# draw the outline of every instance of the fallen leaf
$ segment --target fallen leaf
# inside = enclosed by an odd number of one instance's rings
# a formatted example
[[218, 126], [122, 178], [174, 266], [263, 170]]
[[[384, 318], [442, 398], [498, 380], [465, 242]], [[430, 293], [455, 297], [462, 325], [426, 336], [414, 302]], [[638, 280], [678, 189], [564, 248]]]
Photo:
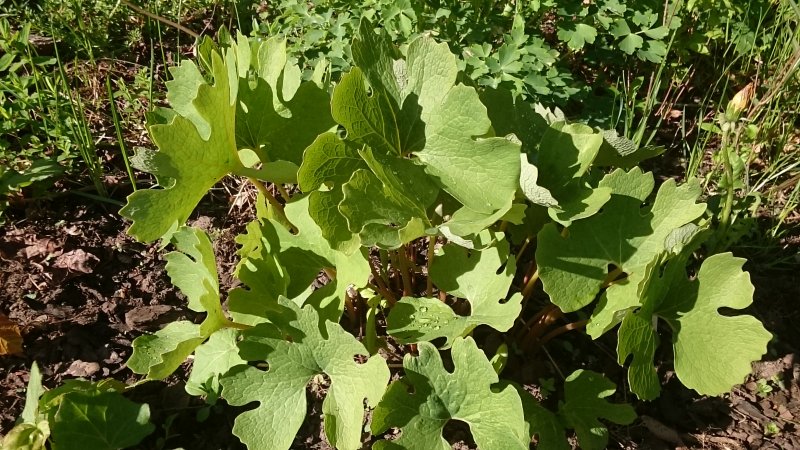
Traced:
[[52, 267], [66, 269], [72, 272], [77, 272], [87, 274], [92, 273], [94, 267], [99, 261], [98, 257], [81, 249], [73, 250], [56, 257]]
[[42, 256], [46, 258], [54, 255], [59, 252], [59, 244], [55, 241], [49, 238], [41, 238], [29, 244], [23, 251], [26, 258], [30, 259]]
[[5, 315], [0, 312], [0, 355], [10, 355], [19, 354], [23, 352], [22, 346], [23, 342], [19, 326]]
[[67, 375], [78, 377], [88, 377], [92, 375], [100, 370], [100, 365], [96, 362], [86, 362], [79, 360], [77, 360], [72, 362], [68, 369], [64, 373]]

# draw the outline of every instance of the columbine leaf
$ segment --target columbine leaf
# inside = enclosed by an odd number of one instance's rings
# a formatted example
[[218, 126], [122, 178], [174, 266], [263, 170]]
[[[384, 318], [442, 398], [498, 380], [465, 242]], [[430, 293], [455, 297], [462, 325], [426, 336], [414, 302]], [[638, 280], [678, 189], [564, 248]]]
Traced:
[[301, 309], [288, 300], [283, 300], [284, 304], [295, 312], [296, 318], [282, 329], [271, 323], [261, 324], [243, 333], [243, 340], [239, 343], [240, 355], [250, 361], [266, 360], [270, 370], [263, 371], [251, 366], [237, 366], [221, 379], [224, 397], [230, 404], [242, 406], [257, 400], [259, 406], [240, 415], [235, 421], [233, 431], [249, 448], [288, 448], [306, 416], [306, 387], [317, 375], [326, 374], [332, 383], [323, 404], [325, 432], [329, 442], [338, 449], [355, 449], [361, 446], [361, 432], [364, 416], [364, 399], [370, 407], [375, 405], [383, 393], [389, 378], [389, 370], [383, 358], [373, 357], [361, 365], [352, 359], [356, 356], [370, 356], [363, 345], [338, 325], [327, 321], [321, 324], [317, 312], [309, 305]]
[[430, 343], [422, 342], [418, 344], [419, 354], [418, 358], [408, 354], [404, 358], [405, 377], [392, 383], [374, 413], [371, 428], [373, 434], [381, 434], [393, 426], [401, 429], [401, 436], [393, 441], [379, 441], [374, 445], [374, 449], [395, 448], [435, 450], [451, 448], [441, 433], [449, 420], [459, 420], [468, 424], [476, 443], [480, 448], [490, 450], [527, 449], [529, 440], [526, 430], [521, 401], [515, 389], [509, 385], [497, 392], [491, 387], [499, 381], [490, 362], [471, 338], [454, 340], [451, 354], [453, 359], [454, 369], [452, 373], [446, 370], [437, 349]]
[[81, 450], [89, 448], [100, 450], [114, 450], [134, 446], [155, 430], [155, 426], [149, 422], [150, 414], [148, 405], [135, 403], [114, 392], [99, 393], [81, 392], [70, 392], [63, 395], [51, 423], [53, 439], [61, 450]]
[[[698, 218], [705, 210], [705, 204], [694, 203], [700, 194], [699, 184], [695, 181], [679, 187], [671, 179], [663, 184], [651, 206], [643, 210], [641, 206], [653, 188], [653, 174], [644, 174], [638, 169], [633, 169], [629, 172], [618, 170], [607, 176], [601, 181], [600, 186], [611, 188], [613, 194], [601, 213], [574, 223], [568, 229], [568, 235], [564, 238], [554, 224], [545, 226], [539, 234], [536, 258], [544, 288], [555, 304], [565, 311], [574, 311], [588, 305], [600, 291], [608, 275], [608, 264], [615, 265], [628, 276], [628, 284], [641, 282], [644, 271], [653, 258], [663, 252], [665, 239], [672, 231]], [[608, 295], [618, 287], [614, 285], [608, 289]]]
[[705, 395], [718, 395], [729, 391], [732, 386], [743, 381], [751, 369], [750, 363], [764, 354], [771, 335], [758, 320], [750, 316], [733, 316], [720, 314], [720, 308], [742, 309], [751, 304], [754, 289], [747, 273], [741, 270], [744, 260], [725, 253], [711, 256], [704, 261], [694, 281], [687, 279], [685, 269], [686, 257], [672, 259], [667, 264], [662, 276], [658, 276], [649, 284], [645, 301], [638, 311], [628, 313], [623, 320], [619, 333], [618, 355], [620, 363], [624, 363], [628, 356], [633, 356], [628, 376], [632, 391], [645, 400], [658, 396], [660, 386], [653, 364], [653, 357], [659, 342], [654, 326], [653, 317], [663, 318], [672, 328], [676, 373], [683, 384]]
[[[455, 244], [448, 244], [434, 257], [429, 274], [436, 286], [454, 296], [468, 300], [470, 304], [470, 314], [466, 316], [458, 315], [447, 305], [437, 299], [427, 298], [404, 298], [393, 307], [387, 320], [387, 331], [402, 343], [434, 340], [439, 337], [447, 337], [446, 346], [450, 346], [454, 338], [468, 334], [478, 325], [486, 324], [500, 331], [507, 331], [513, 324], [520, 312], [521, 295], [515, 295], [509, 301], [501, 303], [507, 296], [516, 271], [515, 260], [509, 254], [509, 244], [500, 235], [495, 245], [482, 250], [468, 250]], [[479, 238], [488, 242], [492, 237], [489, 232], [483, 232]]]
[[575, 50], [579, 50], [583, 48], [586, 43], [593, 43], [597, 35], [597, 30], [593, 27], [589, 25], [580, 23], [576, 24], [572, 23], [563, 23], [559, 26], [558, 33], [558, 37], [561, 41], [565, 41], [570, 49]]

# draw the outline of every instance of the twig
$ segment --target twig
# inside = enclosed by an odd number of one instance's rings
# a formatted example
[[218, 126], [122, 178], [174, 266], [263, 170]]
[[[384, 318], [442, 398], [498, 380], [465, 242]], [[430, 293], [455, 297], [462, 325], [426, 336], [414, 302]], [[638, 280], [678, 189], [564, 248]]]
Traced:
[[132, 4], [127, 0], [120, 0], [122, 4], [133, 10], [138, 13], [160, 22], [175, 28], [191, 36], [195, 39], [199, 39], [201, 35], [184, 26], [171, 20], [150, 12], [138, 6]]

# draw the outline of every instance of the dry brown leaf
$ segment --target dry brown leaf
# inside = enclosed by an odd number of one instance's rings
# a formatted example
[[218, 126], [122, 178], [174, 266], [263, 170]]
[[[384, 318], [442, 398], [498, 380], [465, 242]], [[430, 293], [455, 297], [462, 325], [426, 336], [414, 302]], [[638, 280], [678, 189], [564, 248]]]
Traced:
[[19, 326], [5, 315], [0, 312], [0, 355], [8, 355], [19, 354], [23, 352], [22, 346], [23, 342]]

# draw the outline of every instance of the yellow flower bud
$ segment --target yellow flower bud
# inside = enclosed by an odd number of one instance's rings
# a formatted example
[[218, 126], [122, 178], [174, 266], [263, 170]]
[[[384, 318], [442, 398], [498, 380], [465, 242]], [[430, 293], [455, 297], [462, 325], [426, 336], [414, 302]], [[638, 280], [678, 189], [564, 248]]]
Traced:
[[732, 100], [730, 100], [727, 106], [726, 113], [729, 117], [734, 118], [732, 117], [738, 118], [739, 115], [747, 109], [755, 93], [755, 84], [750, 81], [745, 87], [735, 94]]

